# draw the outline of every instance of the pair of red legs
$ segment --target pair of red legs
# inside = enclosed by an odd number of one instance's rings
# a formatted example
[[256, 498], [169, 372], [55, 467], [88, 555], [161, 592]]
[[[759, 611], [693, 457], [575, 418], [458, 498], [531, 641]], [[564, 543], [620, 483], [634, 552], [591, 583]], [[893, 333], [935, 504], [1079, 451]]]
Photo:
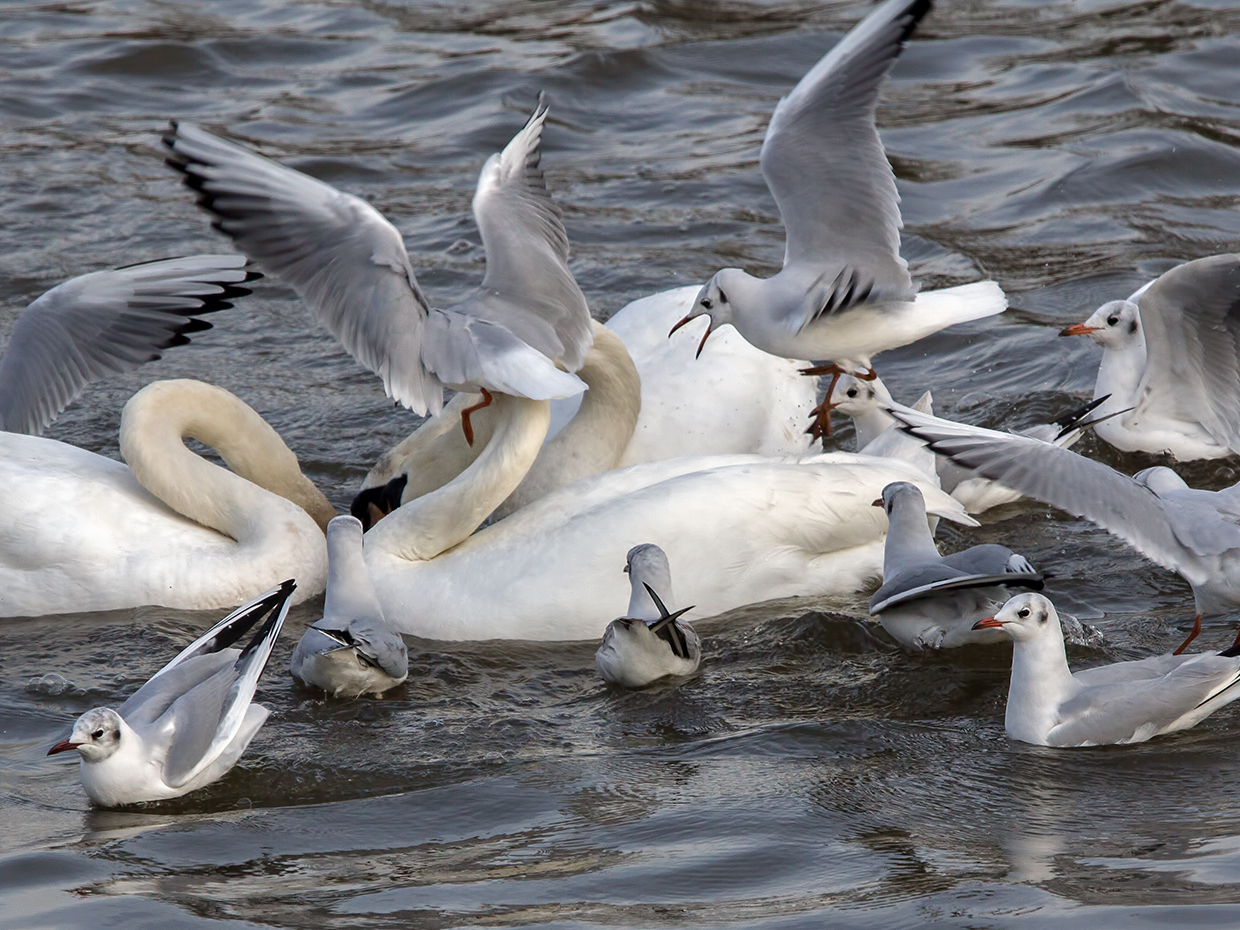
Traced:
[[831, 402], [833, 392], [840, 377], [845, 374], [851, 374], [858, 379], [868, 381], [873, 380], [878, 376], [872, 366], [863, 375], [847, 371], [836, 364], [801, 369], [801, 374], [808, 376], [818, 376], [831, 375], [832, 379], [822, 402], [811, 411], [812, 422], [805, 431], [811, 435], [813, 440], [823, 440], [825, 449], [825, 437], [832, 435], [830, 412], [836, 405]]
[[493, 395], [485, 388], [480, 389], [483, 400], [477, 404], [471, 406], [462, 411], [461, 418], [463, 431], [468, 444], [471, 446], [474, 444], [474, 435], [470, 418], [473, 413], [490, 405], [493, 401]]
[[[1201, 625], [1202, 617], [1199, 613], [1195, 618], [1193, 627], [1188, 636], [1180, 646], [1173, 651], [1172, 655], [1178, 655], [1182, 654], [1188, 645], [1198, 636], [1201, 631]], [[1230, 648], [1234, 649], [1240, 645], [1240, 632]]]

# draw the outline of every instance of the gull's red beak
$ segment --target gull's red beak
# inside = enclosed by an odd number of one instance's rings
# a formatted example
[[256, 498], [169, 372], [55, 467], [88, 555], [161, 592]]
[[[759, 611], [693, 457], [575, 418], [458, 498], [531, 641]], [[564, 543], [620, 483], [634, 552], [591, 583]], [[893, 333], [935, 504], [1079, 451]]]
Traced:
[[708, 326], [700, 342], [694, 359], [699, 358], [703, 350], [706, 342], [713, 330], [713, 320], [708, 322]]
[[63, 740], [49, 749], [47, 755], [52, 755], [76, 749], [80, 745], [69, 740]]
[[1065, 336], [1072, 336], [1085, 335], [1098, 330], [1102, 327], [1090, 326], [1084, 323], [1078, 323], [1067, 327], [1060, 331], [1058, 335], [1062, 337]]
[[694, 314], [690, 313], [676, 323], [669, 331], [668, 335], [669, 337], [682, 327], [695, 318]]
[[1003, 622], [997, 620], [993, 617], [978, 620], [971, 629], [976, 630], [999, 628], [1003, 627]]
[[877, 507], [884, 507], [884, 502], [882, 498], [878, 498], [872, 502], [872, 506]]

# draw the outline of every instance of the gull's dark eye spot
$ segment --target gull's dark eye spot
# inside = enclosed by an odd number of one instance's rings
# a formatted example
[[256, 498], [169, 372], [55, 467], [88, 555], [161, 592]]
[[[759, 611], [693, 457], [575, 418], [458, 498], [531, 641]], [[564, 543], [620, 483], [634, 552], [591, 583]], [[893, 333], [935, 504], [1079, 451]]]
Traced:
[[728, 302], [728, 300], [725, 293], [720, 289], [719, 292], [719, 298], [721, 302], [726, 303]]
[[1129, 334], [1136, 334], [1138, 330], [1138, 323], [1135, 319], [1130, 322], [1129, 327]]
[[1044, 624], [1048, 621], [1048, 617], [1045, 613], [1039, 616], [1039, 622]]
[[1029, 617], [1030, 613], [1029, 608], [1023, 608], [1018, 613], [1019, 618], [1025, 618]]
[[709, 298], [703, 298], [700, 302], [702, 307], [706, 309], [711, 309], [712, 303]]
[[95, 731], [91, 734], [92, 738], [97, 740], [102, 738], [104, 734], [104, 729], [100, 729]]
[[1107, 317], [1107, 323], [1109, 326], [1113, 326], [1117, 324], [1119, 320], [1119, 316], [1114, 315]]

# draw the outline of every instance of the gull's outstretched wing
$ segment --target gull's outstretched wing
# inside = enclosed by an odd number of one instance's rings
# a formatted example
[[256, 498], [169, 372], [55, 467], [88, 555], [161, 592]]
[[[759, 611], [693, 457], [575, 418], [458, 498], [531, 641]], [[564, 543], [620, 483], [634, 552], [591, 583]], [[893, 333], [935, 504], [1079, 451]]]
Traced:
[[1217, 442], [1240, 452], [1240, 254], [1223, 254], [1189, 262], [1162, 274], [1138, 300], [1147, 353], [1146, 368], [1139, 388], [1141, 401], [1125, 422], [1162, 417], [1201, 423]]
[[998, 574], [962, 574], [945, 564], [901, 573], [879, 589], [872, 598], [869, 605], [870, 613], [875, 614], [895, 605], [959, 590], [1008, 585], [1040, 590], [1044, 584], [1041, 573], [1024, 573], [1006, 572]]
[[211, 324], [197, 317], [233, 306], [231, 300], [251, 293], [243, 284], [261, 276], [245, 269], [246, 259], [241, 254], [192, 256], [147, 262], [78, 276], [53, 288], [32, 302], [18, 319], [0, 365], [0, 430], [37, 435], [90, 383], [108, 375], [130, 371], [160, 357], [163, 349], [189, 343], [189, 334], [212, 328]]
[[539, 163], [541, 135], [548, 108], [540, 101], [538, 108], [502, 152], [491, 156], [482, 169], [472, 206], [486, 252], [486, 273], [481, 287], [458, 309], [504, 325], [530, 346], [574, 372], [581, 366], [593, 340], [593, 327], [585, 298], [568, 267], [569, 245], [560, 210], [549, 195]]
[[833, 313], [868, 299], [910, 300], [916, 293], [905, 261], [899, 257], [899, 231], [902, 225], [894, 176], [874, 123], [879, 86], [917, 23], [930, 8], [930, 0], [886, 0], [821, 59], [777, 106], [767, 130], [760, 157], [761, 169], [779, 208], [786, 230], [785, 267], [799, 264], [817, 275], [824, 299], [808, 318], [788, 321], [798, 329], [821, 313]]
[[215, 216], [214, 226], [231, 237], [239, 249], [290, 286], [309, 304], [316, 316], [354, 358], [381, 377], [388, 395], [419, 413], [438, 412], [442, 405], [442, 385], [422, 363], [423, 332], [429, 306], [416, 281], [401, 235], [376, 209], [357, 197], [214, 136], [193, 125], [174, 122], [162, 141], [170, 153], [168, 163], [184, 174], [187, 185], [199, 192], [199, 204]]
[[1102, 463], [1088, 459], [1058, 446], [1025, 437], [955, 423], [894, 406], [890, 411], [905, 424], [906, 431], [929, 444], [934, 451], [1026, 495], [1087, 519], [1120, 537], [1151, 560], [1171, 570], [1184, 571], [1192, 555], [1207, 556], [1240, 547], [1240, 528], [1199, 507], [1186, 520], [1181, 503], [1162, 500], [1144, 485]]
[[184, 693], [174, 701], [154, 726], [170, 741], [163, 774], [164, 782], [174, 788], [188, 783], [218, 758], [228, 747], [239, 731], [290, 606], [289, 601], [295, 588], [293, 582], [286, 582], [260, 602], [267, 618], [249, 644], [232, 664]]

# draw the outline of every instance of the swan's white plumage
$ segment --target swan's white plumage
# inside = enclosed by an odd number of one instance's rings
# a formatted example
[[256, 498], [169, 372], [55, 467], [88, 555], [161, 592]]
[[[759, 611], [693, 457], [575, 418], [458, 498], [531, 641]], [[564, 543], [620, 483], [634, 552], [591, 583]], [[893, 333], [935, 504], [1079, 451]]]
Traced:
[[[289, 577], [298, 578], [297, 601], [321, 592], [326, 580], [326, 550], [322, 530], [301, 506], [189, 453], [176, 435], [179, 450], [203, 466], [197, 482], [181, 489], [205, 507], [233, 512], [239, 540], [176, 512], [139, 483], [129, 466], [51, 439], [0, 432], [0, 512], [5, 513], [5, 530], [0, 535], [0, 616], [26, 616], [156, 605], [189, 609], [211, 609], [241, 604], [257, 591]], [[212, 399], [231, 398], [226, 407], [244, 404], [222, 390], [193, 382], [156, 382], [134, 397], [150, 397], [164, 385], [183, 385], [203, 416]], [[247, 419], [229, 421], [238, 431], [237, 442], [255, 438], [244, 430]], [[169, 481], [185, 480], [179, 466], [170, 467]], [[268, 448], [265, 433], [255, 441], [254, 451]], [[320, 495], [319, 516], [331, 509]], [[299, 473], [289, 481], [305, 480]]]

